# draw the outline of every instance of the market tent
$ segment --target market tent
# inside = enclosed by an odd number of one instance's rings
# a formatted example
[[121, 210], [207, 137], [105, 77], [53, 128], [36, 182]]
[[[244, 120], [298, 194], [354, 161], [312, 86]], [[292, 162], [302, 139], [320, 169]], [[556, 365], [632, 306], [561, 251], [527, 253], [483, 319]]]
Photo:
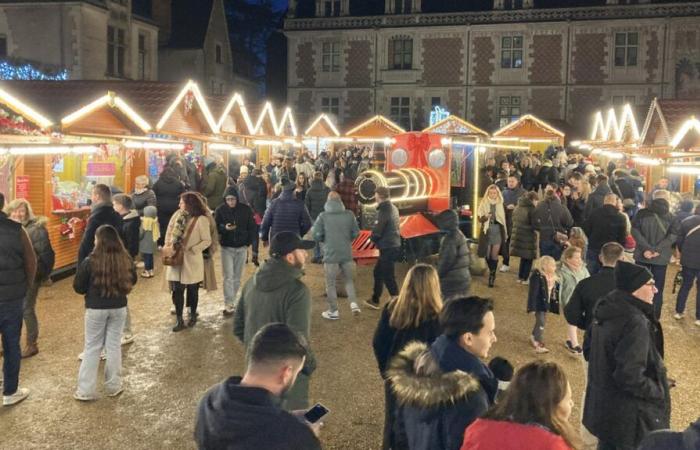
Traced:
[[291, 108], [287, 107], [284, 111], [282, 117], [278, 122], [276, 131], [277, 135], [281, 137], [294, 138], [298, 136], [298, 131]]
[[648, 146], [668, 146], [676, 133], [691, 116], [700, 117], [700, 99], [696, 100], [661, 100], [654, 98], [650, 106], [641, 134], [641, 145]]
[[517, 120], [505, 126], [493, 133], [492, 139], [496, 141], [501, 140], [505, 140], [525, 143], [563, 145], [564, 143], [565, 134], [561, 131], [544, 121], [532, 115], [528, 114], [521, 117]]
[[395, 123], [383, 116], [377, 115], [351, 129], [345, 133], [347, 137], [366, 138], [384, 138], [393, 136], [405, 132], [405, 130]]
[[451, 115], [446, 118], [423, 130], [423, 132], [429, 132], [450, 135], [459, 135], [465, 137], [474, 137], [487, 139], [489, 136], [488, 132], [484, 131], [473, 124], [463, 119], [453, 115]]
[[224, 134], [247, 135], [255, 135], [255, 125], [252, 121], [242, 96], [238, 93], [234, 93], [225, 108], [217, 124], [220, 132]]
[[[12, 133], [13, 128], [19, 135], [24, 131], [29, 131], [34, 128], [43, 130], [48, 128], [53, 125], [52, 121], [47, 117], [28, 104], [20, 100], [6, 90], [0, 85], [0, 116], [0, 134]], [[14, 119], [10, 113], [18, 115]], [[18, 116], [21, 120], [18, 120]]]
[[271, 103], [267, 102], [264, 105], [257, 118], [255, 125], [254, 133], [255, 135], [275, 137], [278, 136], [278, 126], [274, 110]]
[[326, 114], [322, 113], [308, 126], [304, 133], [304, 136], [321, 138], [334, 137], [339, 137], [340, 134], [337, 128]]
[[205, 136], [218, 133], [219, 129], [206, 98], [202, 94], [197, 84], [191, 80], [187, 82], [159, 120], [155, 128], [158, 132], [175, 135], [198, 136]]

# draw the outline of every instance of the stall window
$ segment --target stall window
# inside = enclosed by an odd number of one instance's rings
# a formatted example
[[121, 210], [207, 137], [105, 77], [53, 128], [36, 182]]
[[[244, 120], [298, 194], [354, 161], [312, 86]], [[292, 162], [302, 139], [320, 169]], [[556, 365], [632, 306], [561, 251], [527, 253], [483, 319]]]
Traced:
[[638, 44], [638, 32], [621, 32], [619, 33], [615, 33], [615, 67], [632, 67], [637, 66]]
[[523, 36], [506, 36], [502, 38], [501, 53], [501, 68], [522, 68], [523, 62]]
[[390, 115], [391, 119], [402, 127], [407, 130], [411, 129], [410, 110], [410, 97], [392, 97], [390, 101]]
[[517, 96], [503, 96], [499, 98], [499, 126], [503, 127], [518, 119], [521, 114], [521, 98]]
[[142, 80], [146, 80], [146, 63], [147, 59], [146, 42], [146, 37], [143, 33], [139, 33], [138, 38], [138, 78]]
[[389, 69], [394, 70], [409, 70], [412, 68], [413, 42], [412, 38], [402, 37], [390, 39], [388, 52], [389, 56]]
[[124, 77], [125, 42], [125, 30], [110, 26], [107, 26], [107, 75], [119, 77]]
[[322, 48], [322, 72], [338, 72], [340, 69], [340, 42], [324, 42]]
[[337, 117], [339, 116], [339, 97], [323, 97], [321, 100], [321, 111], [328, 114], [331, 114]]

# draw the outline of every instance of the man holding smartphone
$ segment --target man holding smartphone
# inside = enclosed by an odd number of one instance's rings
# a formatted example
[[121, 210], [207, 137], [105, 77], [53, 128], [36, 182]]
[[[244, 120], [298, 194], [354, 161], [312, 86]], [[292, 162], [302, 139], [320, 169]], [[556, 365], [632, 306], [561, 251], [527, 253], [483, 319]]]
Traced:
[[[200, 401], [195, 426], [195, 441], [200, 449], [224, 449], [232, 450], [265, 449], [288, 450], [320, 450], [321, 446], [317, 437], [321, 424], [319, 420], [312, 424], [304, 418], [304, 410], [297, 414], [282, 410], [280, 399], [294, 384], [304, 364], [308, 351], [305, 339], [283, 323], [272, 323], [261, 328], [254, 336], [247, 352], [247, 369], [243, 377], [231, 377], [210, 389]], [[318, 412], [313, 410], [314, 415], [318, 418]]]

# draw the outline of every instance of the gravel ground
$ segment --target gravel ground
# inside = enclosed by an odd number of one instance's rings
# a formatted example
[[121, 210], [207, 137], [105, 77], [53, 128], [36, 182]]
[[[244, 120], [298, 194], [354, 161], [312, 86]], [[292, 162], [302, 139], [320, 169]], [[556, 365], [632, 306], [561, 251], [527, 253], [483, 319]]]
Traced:
[[[233, 374], [241, 374], [243, 367], [243, 347], [233, 339], [231, 319], [223, 319], [221, 291], [201, 295], [200, 320], [194, 329], [172, 334], [169, 296], [162, 291], [161, 270], [155, 279], [140, 280], [129, 300], [136, 340], [124, 350], [123, 372], [125, 392], [118, 398], [104, 398], [88, 404], [73, 400], [79, 362], [77, 358], [83, 347], [83, 300], [71, 290], [72, 277], [41, 289], [38, 308], [41, 329], [40, 354], [22, 363], [21, 385], [33, 391], [26, 401], [12, 408], [0, 408], [0, 449], [52, 448], [57, 449], [157, 449], [194, 448], [192, 434], [197, 402], [208, 387]], [[330, 322], [321, 319], [320, 314], [325, 308], [322, 266], [308, 265], [306, 281], [314, 295], [311, 344], [318, 358], [318, 368], [312, 377], [310, 399], [324, 403], [332, 412], [327, 418], [322, 437], [325, 449], [380, 449], [383, 416], [383, 390], [371, 349], [371, 340], [379, 313], [365, 308], [359, 317], [351, 316], [347, 301], [341, 300], [341, 320]], [[666, 338], [666, 362], [671, 376], [679, 381], [673, 392], [673, 429], [683, 429], [700, 415], [700, 328], [694, 326], [690, 315], [678, 323], [671, 317], [675, 296], [670, 294], [670, 283], [678, 267], [669, 268], [666, 302], [663, 319]], [[516, 274], [499, 274], [495, 289], [488, 289], [482, 276], [474, 278], [474, 294], [491, 296], [495, 300], [498, 342], [493, 347], [492, 354], [507, 357], [517, 366], [537, 357], [527, 343], [533, 320], [525, 314], [526, 287], [516, 284]], [[564, 349], [565, 326], [562, 318], [549, 315], [546, 336], [551, 353], [545, 356], [563, 364], [571, 380], [575, 399], [581, 398], [583, 364]], [[372, 283], [371, 267], [359, 267], [356, 279], [360, 300], [370, 297]], [[580, 406], [577, 402], [572, 421], [578, 421]], [[254, 269], [250, 264], [246, 269], [246, 279]], [[694, 311], [693, 291], [689, 306]], [[402, 277], [406, 267], [399, 267]]]

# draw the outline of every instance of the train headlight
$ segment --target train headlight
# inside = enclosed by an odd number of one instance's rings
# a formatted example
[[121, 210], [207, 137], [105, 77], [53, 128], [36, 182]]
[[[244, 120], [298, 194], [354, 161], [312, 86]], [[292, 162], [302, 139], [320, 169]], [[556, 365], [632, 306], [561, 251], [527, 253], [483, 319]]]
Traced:
[[447, 158], [445, 153], [442, 149], [436, 148], [430, 151], [428, 155], [428, 163], [430, 167], [434, 169], [439, 169], [445, 165]]
[[393, 165], [399, 168], [405, 166], [408, 161], [408, 153], [405, 149], [401, 148], [397, 148], [391, 152], [391, 161]]

